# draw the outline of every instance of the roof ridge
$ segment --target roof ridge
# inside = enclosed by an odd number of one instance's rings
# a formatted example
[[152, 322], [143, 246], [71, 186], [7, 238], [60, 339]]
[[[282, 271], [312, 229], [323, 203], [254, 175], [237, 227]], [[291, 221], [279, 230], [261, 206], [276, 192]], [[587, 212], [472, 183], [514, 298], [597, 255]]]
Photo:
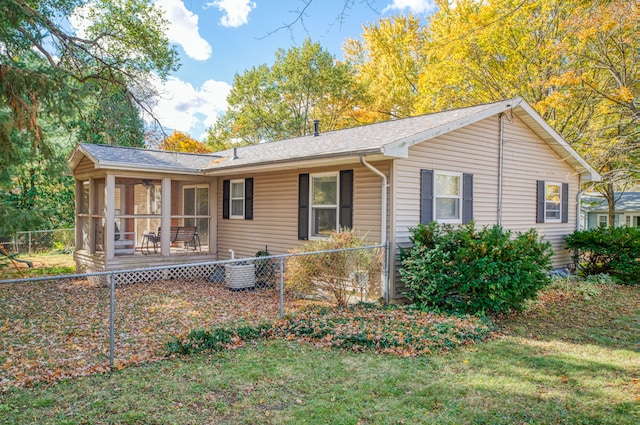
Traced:
[[[384, 125], [393, 122], [398, 122], [423, 117], [434, 116], [449, 113], [455, 111], [461, 111], [473, 108], [490, 107], [502, 103], [514, 102], [523, 98], [520, 97], [514, 97], [492, 102], [448, 109], [440, 111], [436, 111], [422, 114], [380, 121], [331, 130], [319, 133], [320, 136], [334, 134], [338, 132], [354, 130], [379, 125]], [[287, 138], [231, 147], [231, 148], [214, 152], [216, 154], [233, 151], [234, 148], [243, 149], [250, 148], [288, 141], [292, 142], [299, 139], [308, 139], [312, 137], [317, 137], [312, 133], [303, 135]]]
[[98, 146], [104, 148], [110, 148], [122, 150], [123, 149], [139, 151], [148, 152], [153, 152], [163, 154], [179, 154], [184, 155], [207, 156], [217, 156], [216, 153], [218, 152], [200, 153], [190, 152], [174, 151], [160, 150], [162, 149], [145, 148], [129, 146], [109, 145], [105, 144], [83, 143], [79, 143], [78, 146]]

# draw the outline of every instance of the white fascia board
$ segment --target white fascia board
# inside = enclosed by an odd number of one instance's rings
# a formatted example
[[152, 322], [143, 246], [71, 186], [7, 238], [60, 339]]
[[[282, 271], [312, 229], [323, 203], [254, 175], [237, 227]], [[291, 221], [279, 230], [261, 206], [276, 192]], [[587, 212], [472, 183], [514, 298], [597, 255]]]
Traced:
[[582, 170], [577, 169], [580, 175], [581, 181], [602, 181], [601, 175], [596, 171], [564, 140], [562, 136], [558, 133], [526, 102], [522, 102], [517, 106], [524, 111], [550, 136], [552, 143], [556, 143], [568, 156], [570, 158], [579, 164], [584, 169]]
[[77, 145], [74, 149], [69, 158], [68, 163], [70, 169], [75, 169], [79, 164], [83, 155], [93, 162], [95, 166], [97, 163], [96, 157], [94, 157], [81, 146], [83, 145]]
[[197, 170], [186, 168], [182, 168], [154, 167], [152, 168], [129, 163], [124, 163], [108, 161], [98, 161], [96, 164], [96, 168], [112, 170], [131, 171], [142, 171], [152, 173], [163, 173], [197, 175], [204, 175], [203, 170]]
[[367, 150], [343, 152], [334, 152], [303, 159], [297, 158], [289, 160], [281, 160], [267, 161], [259, 163], [247, 163], [216, 168], [211, 168], [204, 170], [205, 175], [216, 176], [222, 176], [237, 173], [272, 171], [286, 170], [325, 166], [339, 165], [359, 162], [360, 155], [380, 155], [380, 149], [367, 149]]
[[498, 103], [492, 107], [469, 116], [463, 117], [445, 124], [411, 136], [384, 145], [381, 149], [385, 155], [408, 158], [408, 148], [414, 145], [451, 132], [462, 128], [510, 109], [514, 108], [523, 102], [523, 98], [516, 98], [511, 100]]

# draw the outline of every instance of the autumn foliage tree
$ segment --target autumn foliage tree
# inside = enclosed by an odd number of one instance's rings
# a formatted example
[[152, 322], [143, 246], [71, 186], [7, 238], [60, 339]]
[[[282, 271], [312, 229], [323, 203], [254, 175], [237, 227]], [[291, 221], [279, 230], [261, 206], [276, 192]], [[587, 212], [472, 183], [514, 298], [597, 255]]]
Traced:
[[609, 201], [611, 215], [614, 207], [613, 193], [640, 179], [639, 122], [640, 79], [638, 75], [639, 27], [639, 3], [622, 0], [578, 0], [569, 2], [560, 0], [458, 0], [454, 3], [440, 0], [436, 12], [423, 22], [412, 16], [394, 16], [365, 27], [361, 41], [348, 40], [345, 44], [346, 58], [354, 67], [356, 79], [367, 89], [360, 108], [380, 119], [380, 113], [391, 117], [421, 114], [522, 96], [605, 178], [597, 187]]
[[426, 38], [420, 26], [420, 20], [412, 15], [407, 16], [395, 16], [364, 27], [361, 40], [349, 38], [344, 45], [345, 56], [348, 62], [354, 66], [356, 80], [363, 85], [369, 95], [361, 106], [370, 113], [368, 121], [376, 121], [415, 115], [415, 106], [419, 92], [419, 79], [424, 60], [422, 46]]
[[174, 131], [171, 135], [167, 136], [160, 145], [161, 150], [182, 152], [199, 153], [206, 153], [211, 151], [205, 144], [192, 138], [188, 134], [178, 131]]

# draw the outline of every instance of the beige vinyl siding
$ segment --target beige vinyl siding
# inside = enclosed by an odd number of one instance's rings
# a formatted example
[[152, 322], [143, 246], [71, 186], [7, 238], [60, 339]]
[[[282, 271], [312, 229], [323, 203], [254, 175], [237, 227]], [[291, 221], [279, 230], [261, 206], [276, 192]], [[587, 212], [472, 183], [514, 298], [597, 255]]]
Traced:
[[[354, 170], [353, 228], [365, 235], [371, 243], [380, 243], [380, 232], [381, 178], [359, 164], [335, 166], [329, 167], [240, 175], [231, 175], [224, 178], [232, 180], [252, 177], [254, 181], [254, 201], [253, 220], [233, 219], [222, 219], [222, 177], [217, 192], [218, 203], [217, 216], [218, 259], [230, 259], [229, 249], [233, 249], [237, 258], [253, 256], [267, 245], [270, 253], [275, 254], [286, 253], [305, 242], [297, 239], [298, 217], [298, 174], [303, 173], [324, 173], [350, 169]], [[384, 172], [388, 172], [389, 162], [372, 164]]]
[[[536, 227], [545, 240], [552, 242], [555, 253], [553, 260], [556, 267], [565, 266], [570, 260], [570, 255], [564, 248], [562, 237], [575, 229], [575, 198], [579, 183], [577, 174], [523, 123], [514, 116], [511, 121], [504, 119], [504, 169], [502, 215], [502, 224], [506, 229], [523, 230]], [[498, 189], [499, 119], [495, 116], [411, 147], [408, 158], [396, 160], [394, 168], [394, 246], [410, 246], [409, 228], [418, 225], [420, 214], [420, 169], [428, 169], [473, 174], [473, 218], [479, 226], [495, 224], [498, 220]], [[569, 184], [569, 223], [536, 224], [536, 179]], [[391, 288], [391, 293], [401, 297], [403, 286], [398, 272], [399, 264], [392, 261], [395, 286]]]
[[[516, 118], [514, 123], [510, 125], [505, 125], [504, 144], [505, 159], [504, 164], [503, 209], [503, 227], [524, 232], [534, 226], [546, 241], [551, 242], [555, 253], [553, 260], [554, 267], [560, 268], [565, 266], [571, 262], [571, 253], [565, 249], [564, 236], [573, 232], [576, 227], [576, 199], [579, 188], [579, 175], [543, 141], [535, 137], [526, 125]], [[568, 183], [569, 190], [568, 199], [568, 223], [536, 223], [536, 180], [543, 180], [547, 182]]]
[[91, 177], [104, 176], [105, 172], [101, 170], [100, 171], [96, 170], [94, 162], [85, 156], [83, 156], [78, 165], [73, 171], [74, 177], [78, 179], [87, 179]]

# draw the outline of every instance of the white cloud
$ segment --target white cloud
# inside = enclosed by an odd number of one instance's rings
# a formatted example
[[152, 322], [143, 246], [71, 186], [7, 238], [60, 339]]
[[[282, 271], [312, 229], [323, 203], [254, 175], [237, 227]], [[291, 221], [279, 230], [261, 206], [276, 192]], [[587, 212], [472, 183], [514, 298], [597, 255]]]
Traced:
[[206, 4], [206, 6], [219, 8], [217, 9], [225, 13], [219, 22], [226, 27], [238, 27], [247, 23], [249, 13], [256, 7], [256, 3], [249, 0], [216, 0]]
[[157, 79], [155, 83], [160, 94], [158, 104], [153, 108], [153, 112], [164, 127], [192, 134], [194, 130], [199, 131], [214, 124], [219, 114], [225, 111], [227, 107], [226, 99], [231, 89], [230, 85], [225, 82], [210, 80], [205, 81], [200, 88], [195, 88], [191, 83], [183, 81], [175, 77], [169, 77], [164, 83]]
[[426, 13], [435, 10], [435, 5], [434, 0], [394, 0], [382, 11], [385, 12], [392, 10], [400, 10], [409, 9], [412, 13], [419, 14]]
[[170, 23], [167, 34], [170, 41], [182, 46], [185, 52], [190, 58], [201, 61], [209, 59], [212, 53], [212, 49], [210, 44], [200, 36], [198, 26], [199, 17], [195, 14], [187, 9], [182, 0], [156, 0], [156, 5], [160, 6], [165, 12], [165, 17]]

